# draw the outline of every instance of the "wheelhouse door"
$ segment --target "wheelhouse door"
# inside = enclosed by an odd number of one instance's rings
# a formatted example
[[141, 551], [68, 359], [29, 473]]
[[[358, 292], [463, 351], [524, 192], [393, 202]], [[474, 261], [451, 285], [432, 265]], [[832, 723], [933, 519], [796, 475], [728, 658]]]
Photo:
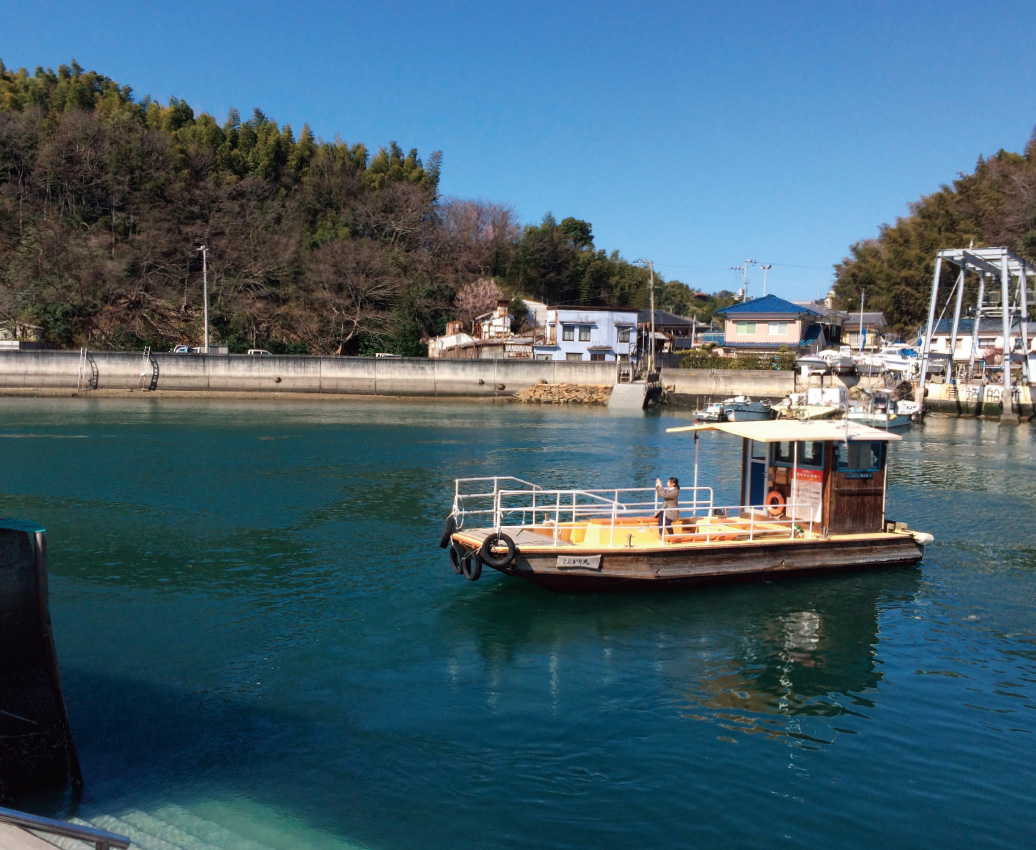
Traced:
[[767, 444], [751, 440], [747, 440], [746, 464], [744, 490], [746, 505], [759, 506], [764, 504], [765, 497], [767, 462]]

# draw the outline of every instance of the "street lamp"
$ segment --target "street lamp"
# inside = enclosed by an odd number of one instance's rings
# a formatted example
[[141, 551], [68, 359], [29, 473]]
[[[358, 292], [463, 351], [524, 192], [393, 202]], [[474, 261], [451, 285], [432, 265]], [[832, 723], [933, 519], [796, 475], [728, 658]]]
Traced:
[[772, 264], [764, 264], [759, 267], [764, 270], [763, 296], [765, 297], [767, 294], [767, 273], [770, 268], [772, 268]]
[[207, 267], [207, 246], [203, 245], [196, 250], [202, 253], [203, 257], [203, 280], [204, 302], [204, 351], [206, 355], [209, 353], [209, 330], [208, 307]]

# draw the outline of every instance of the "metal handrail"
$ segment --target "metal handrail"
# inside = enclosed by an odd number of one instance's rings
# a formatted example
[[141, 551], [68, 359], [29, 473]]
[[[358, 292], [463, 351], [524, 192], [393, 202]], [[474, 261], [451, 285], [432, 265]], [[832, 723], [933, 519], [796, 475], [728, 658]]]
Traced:
[[96, 850], [124, 850], [132, 845], [130, 839], [124, 836], [101, 829], [38, 816], [0, 807], [0, 822], [7, 823], [29, 830], [44, 832], [53, 835], [92, 843]]

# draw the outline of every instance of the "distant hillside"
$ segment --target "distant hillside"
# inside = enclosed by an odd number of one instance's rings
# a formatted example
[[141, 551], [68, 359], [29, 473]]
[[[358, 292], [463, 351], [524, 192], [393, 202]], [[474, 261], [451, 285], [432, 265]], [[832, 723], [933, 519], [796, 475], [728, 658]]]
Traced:
[[[378, 350], [415, 355], [424, 353], [421, 338], [437, 332], [458, 313], [456, 294], [479, 278], [493, 278], [505, 293], [562, 303], [645, 305], [648, 271], [594, 247], [590, 223], [572, 218], [522, 228], [507, 205], [440, 197], [438, 187], [442, 157], [437, 151], [425, 159], [392, 143], [372, 154], [363, 144], [318, 140], [305, 125], [298, 134], [255, 109], [246, 121], [233, 109], [223, 124], [174, 97], [165, 107], [147, 97], [135, 101], [131, 88], [76, 65], [13, 71], [0, 64], [0, 325], [34, 325], [56, 344], [114, 348], [167, 347], [175, 342], [201, 342], [202, 327], [202, 245], [207, 246], [212, 337], [238, 351], [259, 345], [277, 352], [362, 353]], [[686, 285], [658, 281], [659, 305], [690, 313], [697, 302]]]
[[[895, 330], [908, 334], [926, 321], [936, 252], [941, 249], [969, 247], [1007, 247], [1030, 261], [1036, 260], [1036, 133], [1032, 134], [1023, 154], [1001, 151], [989, 159], [980, 159], [973, 174], [963, 176], [910, 206], [910, 216], [898, 219], [895, 225], [881, 225], [879, 237], [853, 244], [850, 256], [836, 267], [837, 277], [835, 288], [842, 309], [858, 310], [861, 290], [865, 293], [867, 310], [882, 311]], [[967, 302], [974, 303], [977, 279], [964, 290]]]

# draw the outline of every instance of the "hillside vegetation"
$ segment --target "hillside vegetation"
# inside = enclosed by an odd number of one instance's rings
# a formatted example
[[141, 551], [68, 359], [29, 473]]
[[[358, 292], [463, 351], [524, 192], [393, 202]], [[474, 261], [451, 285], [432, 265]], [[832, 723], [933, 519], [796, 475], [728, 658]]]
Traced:
[[[1036, 260], [1036, 132], [1021, 155], [1002, 150], [988, 159], [980, 159], [973, 174], [961, 176], [951, 184], [909, 206], [910, 214], [891, 225], [881, 225], [879, 237], [861, 241], [850, 247], [851, 255], [837, 266], [835, 291], [841, 307], [851, 311], [859, 308], [861, 289], [865, 294], [867, 310], [883, 311], [895, 331], [908, 335], [925, 323], [937, 250], [973, 247], [1007, 247], [1031, 262]], [[965, 288], [966, 303], [974, 303], [978, 282], [976, 277]], [[952, 285], [954, 271], [947, 269], [945, 284]]]
[[[424, 354], [421, 339], [441, 331], [449, 318], [471, 317], [470, 297], [461, 311], [456, 295], [482, 278], [498, 284], [483, 290], [557, 303], [638, 306], [647, 304], [648, 271], [594, 247], [590, 223], [571, 217], [523, 227], [507, 205], [439, 196], [441, 155], [423, 157], [394, 143], [372, 152], [361, 143], [320, 140], [305, 126], [298, 134], [255, 109], [246, 121], [233, 109], [223, 124], [174, 97], [165, 107], [147, 97], [137, 102], [131, 89], [74, 63], [57, 69], [9, 70], [0, 61], [0, 325], [38, 327], [47, 340], [63, 345], [116, 348], [167, 347], [172, 343], [202, 341], [202, 245], [207, 246], [211, 335], [237, 352], [256, 345], [280, 352]], [[717, 303], [678, 282], [657, 281], [658, 306], [708, 315]]]

